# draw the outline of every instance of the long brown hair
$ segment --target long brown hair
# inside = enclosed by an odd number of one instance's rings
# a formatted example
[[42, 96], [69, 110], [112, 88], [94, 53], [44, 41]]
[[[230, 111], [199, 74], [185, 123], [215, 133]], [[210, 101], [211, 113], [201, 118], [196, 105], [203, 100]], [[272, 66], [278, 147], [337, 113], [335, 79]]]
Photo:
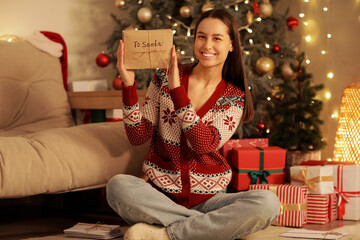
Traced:
[[242, 117], [242, 121], [247, 122], [251, 120], [254, 116], [254, 112], [252, 100], [250, 91], [248, 87], [248, 83], [246, 75], [242, 58], [240, 36], [237, 23], [230, 13], [223, 9], [214, 9], [205, 12], [201, 15], [195, 27], [194, 39], [196, 39], [197, 30], [200, 23], [203, 19], [208, 18], [213, 18], [221, 20], [227, 27], [230, 38], [232, 41], [233, 52], [229, 52], [222, 71], [222, 76], [226, 81], [230, 82], [239, 87], [245, 92], [244, 112]]

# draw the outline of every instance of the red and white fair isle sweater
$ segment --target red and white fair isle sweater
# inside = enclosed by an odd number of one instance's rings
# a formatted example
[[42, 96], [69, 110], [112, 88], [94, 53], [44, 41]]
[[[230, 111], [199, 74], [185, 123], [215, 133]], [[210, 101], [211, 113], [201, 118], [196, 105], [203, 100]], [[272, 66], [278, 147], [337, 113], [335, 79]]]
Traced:
[[194, 111], [187, 95], [188, 80], [193, 66], [179, 66], [179, 71], [181, 86], [172, 90], [168, 88], [167, 76], [165, 72], [161, 70], [156, 73], [148, 88], [144, 105], [140, 109], [136, 91], [136, 85], [123, 88], [124, 123], [129, 141], [134, 145], [142, 145], [151, 138], [151, 143], [146, 159], [143, 164], [143, 170], [149, 178], [149, 182], [155, 187], [163, 192], [177, 203], [190, 208], [208, 199], [217, 193], [225, 191], [231, 179], [232, 172], [230, 167], [218, 151], [227, 140], [232, 136], [240, 121], [243, 112], [244, 102], [244, 92], [236, 86], [223, 80], [219, 84], [210, 98], [198, 111]]

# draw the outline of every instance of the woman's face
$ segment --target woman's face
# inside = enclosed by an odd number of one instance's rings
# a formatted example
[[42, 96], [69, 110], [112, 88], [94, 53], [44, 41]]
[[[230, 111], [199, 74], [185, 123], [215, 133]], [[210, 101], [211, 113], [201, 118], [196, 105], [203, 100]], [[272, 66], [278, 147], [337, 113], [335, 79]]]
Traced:
[[232, 42], [229, 35], [227, 26], [220, 20], [215, 18], [204, 18], [198, 26], [194, 47], [195, 54], [201, 65], [205, 67], [223, 67], [229, 51], [232, 50]]

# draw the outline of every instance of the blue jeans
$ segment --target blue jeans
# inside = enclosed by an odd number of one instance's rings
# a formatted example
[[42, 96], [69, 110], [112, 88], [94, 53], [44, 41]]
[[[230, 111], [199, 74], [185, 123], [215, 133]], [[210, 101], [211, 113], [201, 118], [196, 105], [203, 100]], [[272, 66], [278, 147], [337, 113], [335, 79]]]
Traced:
[[277, 196], [273, 192], [265, 190], [258, 190], [234, 193], [219, 193], [206, 201], [190, 209], [177, 204], [142, 179], [131, 175], [119, 174], [110, 179], [107, 185], [107, 200], [109, 204], [128, 224], [143, 223], [161, 225], [165, 227], [171, 240], [227, 240], [241, 238], [259, 230], [266, 228], [276, 219], [280, 211], [280, 203]]

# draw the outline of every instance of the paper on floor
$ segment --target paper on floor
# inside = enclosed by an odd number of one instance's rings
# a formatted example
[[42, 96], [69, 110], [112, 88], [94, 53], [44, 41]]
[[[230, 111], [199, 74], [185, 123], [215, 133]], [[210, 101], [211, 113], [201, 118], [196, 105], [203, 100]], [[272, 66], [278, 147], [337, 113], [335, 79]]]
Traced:
[[333, 231], [319, 231], [315, 230], [299, 229], [294, 229], [286, 233], [279, 235], [282, 237], [305, 238], [306, 239], [339, 239], [347, 234], [343, 233], [341, 233]]

